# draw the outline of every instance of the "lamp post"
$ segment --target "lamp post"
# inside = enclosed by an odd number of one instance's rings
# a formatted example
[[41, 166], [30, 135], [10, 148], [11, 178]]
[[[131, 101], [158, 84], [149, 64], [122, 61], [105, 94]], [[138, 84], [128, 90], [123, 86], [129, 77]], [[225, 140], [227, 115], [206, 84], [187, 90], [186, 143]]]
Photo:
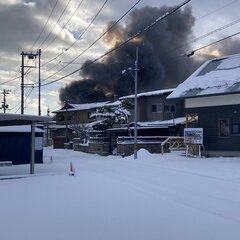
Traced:
[[[134, 87], [135, 91], [134, 89], [134, 159], [137, 159], [137, 126], [137, 118], [138, 104], [137, 99], [138, 77], [138, 73], [137, 73], [139, 69], [138, 68], [138, 47], [136, 47], [136, 57], [134, 69], [132, 68], [131, 67], [127, 69], [122, 71], [123, 75], [126, 71], [130, 71], [130, 72], [134, 78], [134, 83], [135, 81]], [[131, 71], [133, 71], [135, 72], [134, 76]]]

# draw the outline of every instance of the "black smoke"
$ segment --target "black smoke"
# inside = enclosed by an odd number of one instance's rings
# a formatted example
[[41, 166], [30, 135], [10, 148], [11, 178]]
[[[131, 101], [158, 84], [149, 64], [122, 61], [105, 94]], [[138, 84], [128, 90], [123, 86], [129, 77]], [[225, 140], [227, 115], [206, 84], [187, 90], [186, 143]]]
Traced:
[[[88, 103], [109, 100], [113, 100], [114, 95], [122, 96], [134, 93], [134, 78], [129, 72], [122, 76], [122, 70], [134, 66], [136, 55], [136, 47], [139, 47], [139, 59], [138, 84], [139, 82], [138, 92], [148, 91], [175, 87], [189, 76], [200, 64], [195, 58], [189, 58], [185, 56], [180, 59], [175, 57], [187, 51], [190, 46], [183, 45], [193, 38], [192, 29], [194, 25], [195, 19], [192, 14], [191, 6], [183, 9], [179, 10], [154, 26], [136, 38], [105, 57], [102, 61], [91, 64], [91, 61], [84, 62], [84, 69], [80, 72], [81, 80], [73, 81], [60, 90], [60, 101], [63, 102], [66, 97], [73, 103]], [[108, 32], [104, 39], [105, 43], [114, 48], [126, 39], [132, 36], [142, 29], [149, 25], [162, 15], [170, 10], [171, 7], [164, 6], [159, 8], [147, 7], [134, 10], [129, 16], [126, 26], [118, 25]], [[113, 22], [109, 22], [108, 29], [112, 26]]]

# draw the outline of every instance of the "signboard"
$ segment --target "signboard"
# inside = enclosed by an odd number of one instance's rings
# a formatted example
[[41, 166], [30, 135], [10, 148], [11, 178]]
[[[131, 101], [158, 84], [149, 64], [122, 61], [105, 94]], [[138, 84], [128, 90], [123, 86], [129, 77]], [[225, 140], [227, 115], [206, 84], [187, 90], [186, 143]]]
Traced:
[[194, 145], [203, 145], [203, 128], [185, 128], [184, 131], [184, 142], [185, 144]]

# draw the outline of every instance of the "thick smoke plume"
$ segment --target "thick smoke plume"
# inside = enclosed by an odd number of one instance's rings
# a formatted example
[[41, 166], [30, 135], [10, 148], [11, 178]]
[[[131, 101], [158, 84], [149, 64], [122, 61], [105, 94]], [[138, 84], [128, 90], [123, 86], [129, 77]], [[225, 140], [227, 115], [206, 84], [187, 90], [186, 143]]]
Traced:
[[[175, 57], [189, 50], [189, 46], [181, 47], [191, 39], [193, 38], [192, 31], [195, 19], [193, 18], [191, 7], [187, 7], [179, 10], [136, 38], [105, 57], [101, 62], [97, 62], [89, 65], [89, 61], [85, 62], [85, 68], [80, 72], [81, 80], [71, 82], [60, 90], [60, 101], [64, 102], [66, 96], [73, 103], [88, 103], [109, 100], [113, 100], [113, 95], [121, 96], [133, 94], [134, 90], [134, 80], [132, 75], [128, 71], [124, 76], [121, 71], [135, 65], [136, 49], [138, 45], [139, 51], [138, 92], [156, 90], [175, 87], [184, 80], [201, 64], [193, 58], [189, 58], [185, 56], [178, 59]], [[108, 32], [104, 39], [105, 43], [109, 46], [115, 47], [126, 39], [132, 36], [142, 29], [154, 22], [157, 18], [170, 10], [170, 7], [164, 6], [160, 8], [146, 7], [134, 10], [130, 15], [126, 26], [118, 25]], [[108, 29], [112, 26], [113, 22], [109, 22]]]

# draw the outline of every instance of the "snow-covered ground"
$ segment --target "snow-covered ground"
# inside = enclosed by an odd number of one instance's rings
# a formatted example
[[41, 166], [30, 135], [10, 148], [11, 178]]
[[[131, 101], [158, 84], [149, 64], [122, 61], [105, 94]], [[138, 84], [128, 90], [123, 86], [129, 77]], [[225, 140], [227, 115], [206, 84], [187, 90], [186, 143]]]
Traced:
[[[132, 156], [124, 158], [117, 156], [104, 157], [66, 150], [54, 150], [47, 147], [44, 151], [44, 164], [36, 165], [36, 175], [28, 176], [29, 165], [4, 167], [0, 167], [0, 186], [0, 239], [5, 240], [68, 240], [72, 239], [89, 240], [233, 240], [240, 240], [240, 158], [187, 158], [177, 153], [171, 153], [163, 155], [147, 153], [144, 149], [138, 152], [138, 159], [134, 160]], [[76, 171], [75, 176], [69, 176], [69, 165], [71, 161]], [[19, 174], [27, 176], [24, 178], [8, 179], [9, 175], [13, 176]]]

